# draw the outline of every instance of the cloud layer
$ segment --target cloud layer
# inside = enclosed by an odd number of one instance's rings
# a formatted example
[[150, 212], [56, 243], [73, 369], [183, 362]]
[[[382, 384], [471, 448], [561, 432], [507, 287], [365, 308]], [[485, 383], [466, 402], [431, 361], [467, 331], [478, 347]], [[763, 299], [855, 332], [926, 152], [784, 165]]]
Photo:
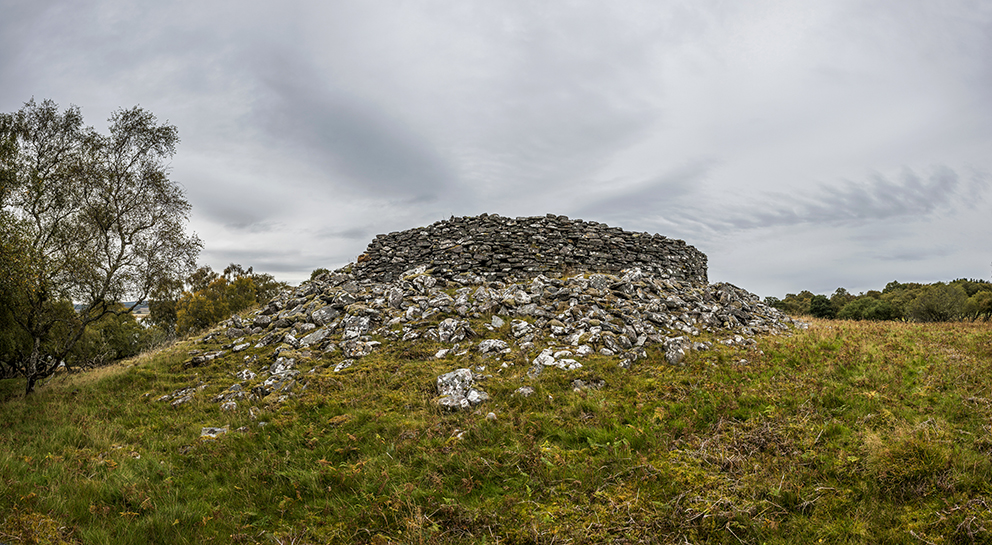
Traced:
[[207, 244], [201, 259], [217, 269], [235, 261], [295, 282], [306, 279], [313, 268], [340, 266], [355, 258], [375, 234], [423, 225], [443, 218], [487, 212], [515, 216], [555, 213], [683, 238], [710, 255], [711, 279], [731, 281], [762, 295], [843, 287], [856, 291], [880, 287], [889, 281], [935, 281], [964, 276], [989, 278], [992, 238], [988, 228], [992, 135], [992, 7], [982, 1], [845, 1], [804, 5], [785, 2], [574, 2], [566, 6], [525, 2], [474, 3], [218, 2], [138, 6], [117, 0], [47, 1], [5, 0], [0, 21], [0, 111], [14, 111], [31, 96], [80, 105], [87, 122], [101, 128], [112, 110], [139, 104], [178, 126], [183, 141], [171, 171], [194, 206], [192, 225]]

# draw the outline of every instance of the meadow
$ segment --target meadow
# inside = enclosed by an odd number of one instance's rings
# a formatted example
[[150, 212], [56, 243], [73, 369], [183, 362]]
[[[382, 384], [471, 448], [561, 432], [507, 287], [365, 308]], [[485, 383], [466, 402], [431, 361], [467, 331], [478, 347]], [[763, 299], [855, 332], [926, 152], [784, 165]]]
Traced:
[[[992, 543], [992, 324], [986, 322], [935, 323], [867, 322], [809, 319], [809, 328], [763, 338], [750, 347], [721, 345], [689, 354], [681, 367], [670, 366], [657, 348], [625, 370], [612, 357], [590, 356], [577, 371], [547, 369], [536, 379], [526, 377], [530, 356], [522, 355], [501, 373], [484, 355], [470, 353], [457, 362], [433, 359], [438, 343], [389, 341], [354, 367], [338, 372], [315, 356], [307, 388], [279, 404], [268, 398], [225, 412], [211, 399], [235, 381], [231, 365], [219, 360], [194, 369], [182, 369], [190, 351], [219, 348], [192, 339], [100, 369], [56, 376], [25, 398], [22, 380], [0, 381], [0, 544], [342, 543]], [[436, 406], [435, 378], [454, 367], [489, 366], [483, 386], [492, 398], [470, 411], [446, 412]], [[204, 385], [192, 402], [174, 407], [157, 399], [177, 389]], [[226, 435], [200, 437], [203, 427], [228, 428]], [[535, 388], [529, 397], [514, 393], [523, 384]], [[575, 388], [576, 378], [595, 387]]]

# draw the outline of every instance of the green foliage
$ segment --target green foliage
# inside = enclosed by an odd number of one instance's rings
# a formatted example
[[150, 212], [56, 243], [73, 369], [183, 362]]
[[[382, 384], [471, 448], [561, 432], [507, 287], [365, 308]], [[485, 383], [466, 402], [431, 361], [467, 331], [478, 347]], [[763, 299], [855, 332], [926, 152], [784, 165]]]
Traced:
[[[14, 368], [27, 378], [26, 390], [30, 392], [36, 381], [49, 376], [62, 365], [71, 367], [79, 364], [75, 348], [92, 324], [115, 311], [117, 302], [128, 299], [143, 303], [158, 286], [188, 274], [202, 243], [184, 232], [190, 207], [180, 187], [168, 179], [168, 164], [179, 140], [176, 127], [158, 123], [154, 115], [137, 107], [112, 113], [108, 136], [83, 125], [79, 109], [73, 106], [62, 112], [50, 99], [36, 104], [32, 98], [20, 111], [0, 115], [0, 218], [2, 263], [0, 296], [8, 307], [11, 320], [31, 339], [26, 353], [16, 340]], [[73, 301], [82, 305], [78, 312], [70, 311]]]
[[847, 304], [856, 299], [854, 295], [849, 293], [844, 287], [838, 287], [830, 298], [830, 304], [833, 310], [833, 314], [830, 318], [837, 316], [840, 312]]
[[769, 296], [764, 301], [771, 306], [793, 315], [806, 315], [822, 318], [837, 318], [849, 320], [909, 320], [922, 322], [947, 321], [962, 319], [992, 319], [992, 283], [982, 280], [957, 279], [949, 283], [922, 284], [893, 281], [887, 284], [881, 292], [873, 290], [854, 295], [839, 287], [829, 299], [829, 309], [825, 296], [804, 291], [799, 294], [789, 294], [782, 300]]
[[811, 301], [814, 296], [812, 292], [805, 290], [797, 294], [787, 294], [785, 298], [781, 300], [776, 300], [770, 304], [776, 308], [788, 314], [798, 316], [810, 314], [810, 307]]
[[208, 328], [236, 313], [268, 300], [278, 292], [286, 287], [285, 283], [276, 282], [270, 274], [255, 273], [250, 266], [246, 271], [239, 264], [232, 264], [224, 270], [223, 277], [207, 266], [200, 267], [187, 281], [191, 291], [185, 291], [174, 304], [176, 320], [175, 327], [177, 332], [184, 334]]
[[133, 315], [122, 305], [117, 305], [111, 313], [107, 314], [87, 327], [82, 337], [73, 350], [77, 361], [84, 361], [94, 365], [98, 365], [138, 355], [142, 350], [148, 346], [151, 336], [149, 331], [137, 322]]
[[810, 315], [817, 318], [832, 318], [836, 315], [836, 311], [831, 304], [830, 299], [823, 295], [815, 295], [810, 300]]
[[908, 317], [921, 322], [937, 322], [955, 320], [963, 315], [968, 297], [965, 290], [959, 285], [938, 283], [923, 288], [908, 306], [906, 310]]
[[974, 319], [981, 318], [985, 320], [992, 318], [992, 291], [988, 290], [976, 292], [970, 297], [965, 304], [964, 313], [967, 317]]
[[837, 317], [841, 319], [854, 320], [893, 320], [899, 318], [892, 304], [887, 300], [879, 298], [862, 297], [854, 300], [844, 306]]

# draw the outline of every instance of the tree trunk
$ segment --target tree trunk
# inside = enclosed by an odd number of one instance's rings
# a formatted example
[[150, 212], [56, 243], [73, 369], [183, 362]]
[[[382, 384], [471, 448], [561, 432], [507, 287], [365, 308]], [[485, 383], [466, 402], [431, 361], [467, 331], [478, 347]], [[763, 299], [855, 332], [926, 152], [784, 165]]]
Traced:
[[31, 354], [29, 358], [25, 375], [27, 381], [26, 383], [25, 396], [33, 392], [34, 386], [38, 378], [38, 361], [40, 357], [40, 337], [35, 337]]

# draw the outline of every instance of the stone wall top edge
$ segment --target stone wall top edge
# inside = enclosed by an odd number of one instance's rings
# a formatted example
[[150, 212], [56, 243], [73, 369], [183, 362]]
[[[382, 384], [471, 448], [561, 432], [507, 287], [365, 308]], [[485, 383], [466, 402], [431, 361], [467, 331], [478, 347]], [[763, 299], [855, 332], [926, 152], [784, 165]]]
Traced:
[[634, 267], [669, 278], [706, 283], [707, 256], [682, 240], [669, 238], [663, 235], [628, 231], [599, 222], [574, 219], [561, 215], [527, 216], [511, 218], [489, 213], [476, 216], [459, 216], [406, 230], [377, 235], [354, 264], [353, 272], [358, 278], [387, 280], [423, 264], [442, 277], [454, 276], [465, 272], [495, 279], [535, 276], [541, 274], [561, 274], [571, 271], [614, 273]]
[[400, 235], [426, 232], [427, 234], [434, 228], [468, 224], [480, 221], [489, 221], [506, 225], [514, 225], [524, 222], [534, 222], [551, 220], [557, 222], [565, 222], [580, 227], [590, 227], [609, 230], [618, 233], [656, 238], [676, 243], [686, 244], [684, 240], [673, 238], [657, 233], [652, 233], [644, 231], [630, 231], [603, 223], [590, 220], [574, 219], [564, 215], [549, 214], [542, 216], [523, 216], [511, 218], [494, 214], [488, 214], [484, 213], [476, 216], [453, 216], [445, 220], [438, 220], [429, 225], [416, 227], [401, 231], [395, 231], [388, 233], [377, 234], [373, 240], [394, 237]]

